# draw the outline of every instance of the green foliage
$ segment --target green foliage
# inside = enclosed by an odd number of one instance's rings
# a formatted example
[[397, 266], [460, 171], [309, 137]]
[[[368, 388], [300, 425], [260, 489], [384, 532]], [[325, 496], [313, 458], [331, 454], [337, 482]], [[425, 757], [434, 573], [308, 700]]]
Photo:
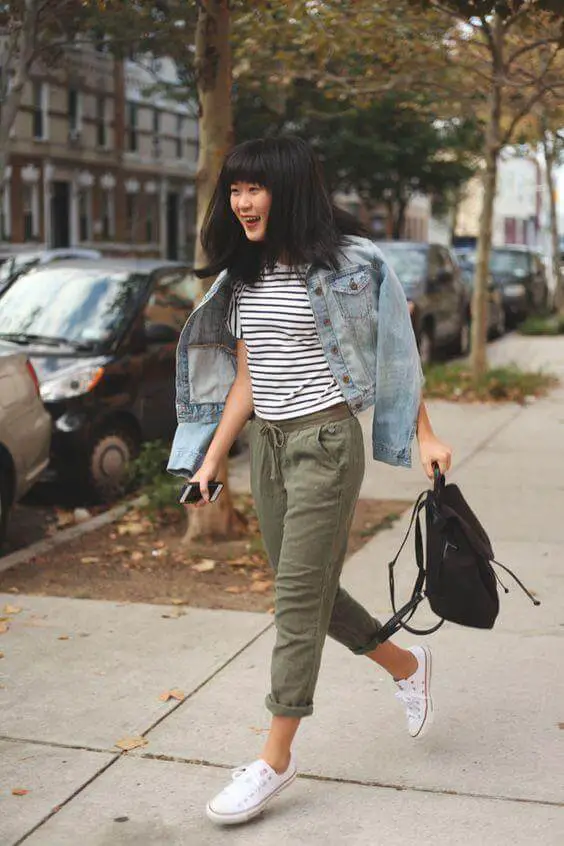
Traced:
[[302, 80], [282, 100], [238, 87], [236, 93], [235, 128], [237, 140], [294, 131], [311, 142], [323, 164], [332, 189], [355, 189], [367, 204], [385, 203], [390, 211], [396, 237], [400, 235], [405, 209], [411, 197], [417, 192], [430, 194], [438, 205], [474, 173], [482, 136], [477, 123], [463, 120], [438, 121], [433, 118], [433, 102], [405, 92], [388, 92], [362, 109], [349, 102], [337, 102]]
[[564, 314], [551, 315], [546, 317], [540, 316], [531, 316], [518, 326], [518, 330], [520, 334], [532, 336], [547, 335], [554, 336], [564, 334]]
[[178, 499], [180, 485], [178, 479], [166, 472], [166, 466], [170, 450], [170, 446], [159, 440], [143, 443], [139, 456], [130, 463], [130, 481], [133, 486], [141, 490], [147, 497], [147, 504], [146, 509], [152, 517], [159, 515], [171, 507], [179, 508]]
[[522, 371], [515, 366], [490, 369], [476, 381], [470, 368], [460, 364], [431, 365], [425, 372], [426, 379], [425, 390], [425, 397], [466, 402], [510, 401], [524, 404], [528, 398], [542, 396], [558, 383], [558, 379], [549, 373]]

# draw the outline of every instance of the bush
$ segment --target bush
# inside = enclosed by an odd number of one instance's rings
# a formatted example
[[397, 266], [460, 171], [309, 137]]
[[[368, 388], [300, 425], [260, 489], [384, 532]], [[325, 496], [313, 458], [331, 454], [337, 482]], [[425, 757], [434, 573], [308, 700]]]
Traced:
[[171, 446], [161, 441], [153, 441], [142, 444], [139, 456], [130, 463], [130, 479], [132, 484], [147, 496], [147, 511], [154, 516], [161, 515], [171, 508], [181, 508], [178, 502], [180, 484], [179, 480], [167, 472], [166, 467]]
[[540, 316], [531, 316], [518, 326], [518, 331], [520, 334], [534, 336], [545, 335], [554, 336], [564, 334], [564, 314], [558, 313], [546, 317]]
[[527, 398], [543, 396], [559, 382], [554, 375], [546, 373], [522, 371], [515, 366], [490, 369], [475, 383], [470, 369], [464, 364], [431, 365], [425, 371], [426, 380], [425, 389], [425, 396], [431, 398], [439, 398], [452, 401], [479, 402], [495, 401], [493, 402], [510, 401], [523, 404]]

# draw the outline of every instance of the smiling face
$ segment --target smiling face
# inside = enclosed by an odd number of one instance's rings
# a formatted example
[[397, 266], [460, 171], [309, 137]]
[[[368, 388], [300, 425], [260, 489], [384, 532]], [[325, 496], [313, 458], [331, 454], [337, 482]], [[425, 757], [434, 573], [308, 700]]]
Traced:
[[236, 182], [231, 185], [230, 197], [231, 209], [243, 227], [246, 236], [250, 241], [259, 242], [265, 240], [268, 220], [272, 199], [271, 194], [265, 187], [256, 183]]

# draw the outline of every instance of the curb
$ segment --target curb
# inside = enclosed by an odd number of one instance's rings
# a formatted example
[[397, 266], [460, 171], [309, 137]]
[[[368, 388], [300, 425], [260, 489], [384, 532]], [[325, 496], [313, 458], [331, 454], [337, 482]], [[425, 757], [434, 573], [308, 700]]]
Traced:
[[147, 500], [147, 496], [143, 495], [127, 503], [119, 505], [82, 523], [65, 529], [51, 538], [39, 541], [30, 546], [14, 552], [0, 559], [0, 573], [46, 553], [62, 544], [114, 522], [118, 520], [133, 508], [144, 504]]

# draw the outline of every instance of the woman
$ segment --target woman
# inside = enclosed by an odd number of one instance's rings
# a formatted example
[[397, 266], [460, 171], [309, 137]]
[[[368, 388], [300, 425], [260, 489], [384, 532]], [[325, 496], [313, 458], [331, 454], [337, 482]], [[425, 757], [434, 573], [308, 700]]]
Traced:
[[260, 758], [236, 772], [229, 785], [208, 803], [207, 814], [215, 823], [230, 824], [247, 821], [261, 812], [270, 799], [291, 783], [297, 774], [291, 746], [301, 719], [311, 713], [324, 640], [327, 633], [358, 655], [365, 655], [389, 672], [399, 687], [397, 695], [406, 707], [409, 733], [421, 737], [432, 716], [430, 651], [424, 646], [405, 650], [379, 639], [380, 623], [339, 586], [348, 534], [364, 471], [364, 448], [357, 413], [373, 404], [373, 458], [395, 465], [410, 466], [410, 444], [417, 432], [421, 462], [431, 479], [433, 461], [446, 473], [451, 463], [451, 449], [435, 437], [421, 398], [421, 368], [404, 293], [396, 277], [356, 221], [337, 209], [332, 203], [311, 148], [302, 139], [285, 137], [250, 141], [236, 147], [225, 161], [202, 229], [202, 241], [210, 263], [199, 275], [220, 275], [183, 330], [178, 351], [177, 382], [178, 425], [168, 470], [200, 483], [204, 507], [209, 500], [208, 483], [215, 478], [233, 442], [251, 416], [251, 484], [264, 541], [275, 576], [276, 641], [272, 655], [271, 690], [265, 702], [272, 715], [270, 731]]

